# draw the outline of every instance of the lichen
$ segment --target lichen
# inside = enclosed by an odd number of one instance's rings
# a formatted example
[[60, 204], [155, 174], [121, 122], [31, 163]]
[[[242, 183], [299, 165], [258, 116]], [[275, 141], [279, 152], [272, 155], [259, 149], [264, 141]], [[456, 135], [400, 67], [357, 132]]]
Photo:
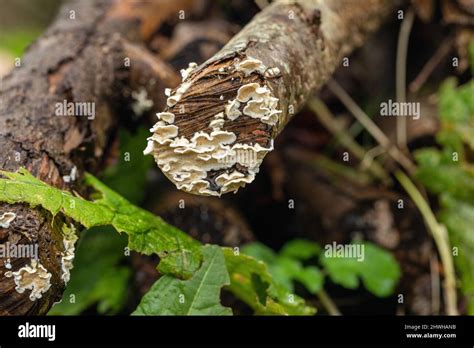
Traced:
[[43, 294], [47, 292], [51, 286], [51, 282], [50, 282], [52, 274], [47, 271], [47, 270], [39, 261], [32, 259], [30, 265], [27, 265], [15, 272], [11, 272], [8, 276], [13, 276], [14, 281], [16, 285], [15, 290], [21, 294], [25, 292], [25, 290], [31, 290], [29, 297], [30, 301], [34, 301], [41, 298]]
[[9, 228], [11, 222], [16, 218], [16, 214], [12, 212], [4, 212], [0, 217], [0, 228]]

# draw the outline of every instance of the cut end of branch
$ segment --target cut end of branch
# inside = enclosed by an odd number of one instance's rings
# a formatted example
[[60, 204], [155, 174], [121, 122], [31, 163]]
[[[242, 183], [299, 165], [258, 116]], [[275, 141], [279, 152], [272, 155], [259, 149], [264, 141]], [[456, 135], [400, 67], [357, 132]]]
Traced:
[[279, 103], [267, 80], [279, 75], [278, 67], [266, 67], [260, 60], [240, 54], [209, 63], [198, 67], [193, 63], [181, 71], [183, 80], [179, 87], [171, 91], [166, 91], [168, 108], [157, 114], [159, 120], [150, 130], [153, 134], [148, 140], [148, 145], [144, 153], [153, 155], [158, 165], [165, 175], [180, 189], [194, 194], [218, 196], [224, 193], [233, 192], [253, 181], [266, 154], [273, 149], [273, 140], [277, 133], [282, 114]]

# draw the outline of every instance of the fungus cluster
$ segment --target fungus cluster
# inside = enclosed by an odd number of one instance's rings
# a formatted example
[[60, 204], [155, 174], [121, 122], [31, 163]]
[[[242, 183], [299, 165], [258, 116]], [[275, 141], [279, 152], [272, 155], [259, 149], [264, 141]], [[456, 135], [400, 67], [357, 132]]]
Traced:
[[12, 212], [5, 212], [7, 213], [3, 213], [0, 217], [0, 228], [9, 228], [11, 222], [16, 218], [16, 214]]
[[61, 254], [61, 278], [66, 285], [70, 279], [70, 271], [73, 267], [73, 262], [75, 255], [75, 243], [78, 238], [75, 232], [74, 225], [71, 225], [71, 229], [66, 231], [63, 238], [63, 244], [64, 250]]
[[7, 271], [4, 276], [8, 278], [13, 277], [14, 281], [16, 285], [15, 290], [19, 293], [23, 293], [27, 290], [31, 290], [29, 297], [30, 301], [34, 301], [41, 298], [43, 294], [48, 291], [51, 286], [51, 282], [50, 282], [52, 275], [38, 260], [32, 259], [29, 266], [28, 264], [15, 272]]
[[[198, 124], [193, 134], [185, 136], [180, 128], [180, 121], [187, 117], [185, 109], [184, 115], [172, 113], [172, 110], [177, 110], [179, 101], [188, 100], [186, 93], [199, 78], [199, 72], [202, 68], [197, 68], [197, 64], [191, 63], [188, 68], [181, 71], [183, 79], [182, 84], [173, 91], [166, 89], [168, 108], [163, 112], [157, 113], [158, 121], [150, 130], [153, 134], [149, 138], [144, 154], [152, 154], [163, 173], [181, 190], [196, 194], [218, 196], [224, 193], [233, 192], [253, 181], [266, 154], [273, 149], [273, 140], [263, 145], [255, 141], [239, 141], [238, 134], [232, 130], [232, 123], [246, 117], [256, 119], [268, 130], [277, 125], [282, 111], [278, 109], [279, 101], [266, 83], [263, 77], [267, 69], [261, 61], [248, 57], [241, 60], [236, 58], [230, 66], [218, 68], [218, 78], [230, 74], [241, 82], [241, 86], [233, 93], [234, 99], [218, 94], [214, 115], [203, 124]], [[258, 82], [245, 82], [253, 73], [259, 76]], [[197, 124], [201, 122], [200, 118], [196, 120]]]

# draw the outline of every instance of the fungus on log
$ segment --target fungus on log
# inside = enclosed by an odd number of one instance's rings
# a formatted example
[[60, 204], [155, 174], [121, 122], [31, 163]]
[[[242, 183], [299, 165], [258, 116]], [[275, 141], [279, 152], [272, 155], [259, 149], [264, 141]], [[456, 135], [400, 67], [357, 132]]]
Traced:
[[200, 66], [190, 63], [188, 68], [182, 70], [182, 84], [173, 90], [167, 90], [167, 106], [163, 112], [157, 114], [159, 120], [151, 130], [144, 154], [152, 154], [163, 173], [180, 189], [194, 194], [219, 196], [224, 193], [233, 192], [253, 181], [266, 154], [273, 149], [275, 137], [280, 133], [291, 118], [304, 104], [308, 97], [325, 83], [345, 55], [361, 44], [368, 33], [376, 29], [389, 12], [393, 9], [396, 2], [384, 0], [353, 1], [349, 0], [280, 0], [273, 3], [260, 13], [218, 53]]

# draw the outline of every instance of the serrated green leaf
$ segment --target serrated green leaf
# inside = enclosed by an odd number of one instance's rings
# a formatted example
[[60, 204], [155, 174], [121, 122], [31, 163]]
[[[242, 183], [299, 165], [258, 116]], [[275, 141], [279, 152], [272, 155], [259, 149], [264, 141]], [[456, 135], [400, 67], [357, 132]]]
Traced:
[[243, 253], [266, 263], [274, 282], [292, 294], [294, 291], [294, 282], [297, 281], [304, 285], [307, 290], [314, 294], [321, 289], [324, 281], [324, 275], [315, 267], [304, 267], [301, 260], [307, 260], [319, 254], [321, 249], [316, 243], [304, 240], [296, 239], [285, 244], [278, 255], [270, 248], [258, 242], [248, 244], [241, 249]]
[[322, 289], [324, 282], [324, 275], [317, 267], [309, 266], [304, 268], [299, 272], [295, 275], [295, 279], [305, 286], [308, 291], [314, 295], [318, 293]]
[[[129, 248], [148, 255], [155, 252], [160, 258], [159, 271], [163, 274], [186, 278], [190, 278], [199, 267], [202, 256], [202, 248], [200, 243], [194, 240], [181, 231], [167, 224], [160, 218], [130, 203], [91, 175], [85, 175], [85, 182], [97, 191], [92, 195], [93, 201], [89, 201], [48, 185], [35, 178], [23, 168], [16, 173], [0, 171], [0, 196], [0, 200], [11, 204], [23, 202], [33, 207], [40, 206], [55, 215], [61, 213], [88, 228], [96, 226], [112, 226], [119, 232], [124, 232], [129, 236]], [[231, 278], [230, 290], [254, 309], [257, 314], [308, 315], [315, 313], [315, 309], [306, 305], [304, 300], [275, 284], [265, 264], [245, 255], [234, 255], [231, 249], [223, 248], [227, 268]], [[164, 278], [163, 282], [172, 282], [171, 277]]]
[[[225, 258], [231, 281], [229, 288], [237, 297], [246, 303], [254, 310], [256, 314], [265, 315], [314, 315], [315, 309], [305, 304], [304, 300], [298, 296], [287, 291], [286, 289], [275, 282], [267, 267], [263, 262], [241, 253], [236, 255], [232, 249], [228, 248], [223, 248]], [[265, 291], [266, 298], [262, 299], [262, 291]], [[258, 281], [255, 280], [257, 276]]]
[[[443, 149], [422, 149], [416, 155], [419, 166], [416, 176], [419, 182], [426, 186], [429, 191], [438, 195], [441, 207], [438, 216], [441, 222], [447, 227], [451, 244], [456, 248], [453, 258], [460, 281], [460, 288], [467, 300], [468, 314], [474, 314], [474, 256], [474, 236], [473, 232], [474, 220], [474, 169], [469, 160], [474, 150], [474, 79], [461, 86], [457, 87], [454, 79], [448, 79], [439, 90], [441, 129], [437, 135], [437, 140]], [[474, 40], [470, 44], [471, 58], [474, 58]]]
[[474, 203], [474, 176], [470, 174], [458, 165], [452, 162], [451, 164], [427, 165], [424, 158], [422, 164], [418, 169], [415, 175], [418, 181], [425, 185], [431, 192], [439, 194], [445, 192], [449, 192], [456, 198], [469, 202]]
[[232, 309], [223, 307], [220, 303], [220, 294], [222, 286], [229, 285], [229, 276], [226, 268], [223, 254], [221, 250], [218, 246], [207, 245], [203, 247], [203, 263], [199, 270], [188, 280], [180, 280], [167, 275], [163, 276], [157, 281], [143, 298], [133, 315], [232, 315]]
[[41, 206], [54, 215], [61, 213], [88, 228], [99, 226], [112, 226], [119, 232], [123, 232], [128, 235], [130, 249], [149, 255], [155, 253], [161, 258], [159, 268], [161, 272], [182, 277], [189, 277], [199, 267], [201, 259], [201, 251], [200, 244], [178, 229], [166, 223], [160, 218], [149, 212], [135, 206], [113, 191], [91, 175], [86, 175], [85, 182], [97, 191], [97, 199], [93, 201], [88, 201], [80, 197], [74, 196], [70, 193], [50, 186], [33, 176], [23, 168], [16, 173], [0, 171], [0, 174], [5, 178], [0, 178], [0, 200], [11, 204], [22, 202], [27, 203], [32, 207]]

